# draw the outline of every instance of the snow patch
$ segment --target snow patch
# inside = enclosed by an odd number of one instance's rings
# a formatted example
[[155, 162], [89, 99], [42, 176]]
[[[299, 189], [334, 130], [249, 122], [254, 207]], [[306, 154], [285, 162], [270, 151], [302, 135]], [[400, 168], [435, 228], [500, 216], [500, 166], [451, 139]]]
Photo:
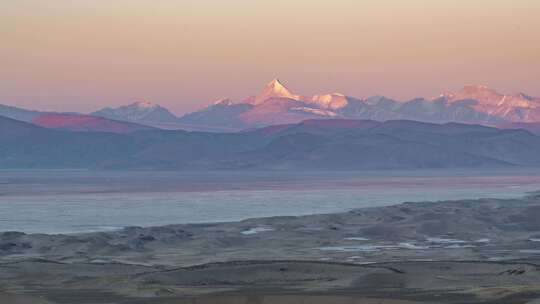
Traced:
[[331, 117], [335, 117], [339, 115], [338, 114], [334, 112], [331, 111], [318, 109], [306, 107], [294, 107], [290, 109], [293, 111], [295, 111], [304, 112], [321, 116]]

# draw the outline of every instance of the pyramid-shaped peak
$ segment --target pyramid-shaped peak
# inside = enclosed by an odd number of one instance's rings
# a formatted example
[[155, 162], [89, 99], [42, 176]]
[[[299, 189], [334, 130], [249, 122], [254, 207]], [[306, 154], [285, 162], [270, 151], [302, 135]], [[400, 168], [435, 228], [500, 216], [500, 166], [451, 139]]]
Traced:
[[277, 93], [283, 93], [287, 94], [292, 95], [292, 94], [283, 84], [278, 78], [274, 78], [270, 83], [269, 82], [265, 89], [269, 89], [274, 92]]
[[280, 78], [275, 78], [267, 85], [270, 86], [276, 86], [280, 87], [278, 86], [284, 87], [284, 86], [280, 80], [278, 79]]
[[262, 103], [268, 99], [273, 98], [287, 98], [296, 100], [300, 97], [293, 94], [290, 90], [285, 87], [279, 79], [276, 78], [267, 84], [261, 93], [255, 97], [254, 102], [256, 104]]

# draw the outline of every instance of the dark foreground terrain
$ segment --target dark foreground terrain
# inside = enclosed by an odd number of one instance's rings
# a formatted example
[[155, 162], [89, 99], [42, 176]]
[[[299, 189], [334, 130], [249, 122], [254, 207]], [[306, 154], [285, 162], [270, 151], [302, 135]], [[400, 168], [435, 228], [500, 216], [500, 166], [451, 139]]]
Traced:
[[0, 234], [0, 303], [243, 303], [540, 303], [540, 196], [532, 195], [523, 199], [505, 200], [489, 199], [442, 202], [405, 203], [397, 206], [361, 209], [339, 214], [254, 219], [234, 223], [179, 225], [146, 228], [132, 227], [115, 232], [74, 235], [44, 235], [7, 232]]

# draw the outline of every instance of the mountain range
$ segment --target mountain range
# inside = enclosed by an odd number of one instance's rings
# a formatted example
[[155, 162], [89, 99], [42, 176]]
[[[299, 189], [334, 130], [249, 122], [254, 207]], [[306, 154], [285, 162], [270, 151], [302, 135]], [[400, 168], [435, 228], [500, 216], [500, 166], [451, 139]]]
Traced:
[[[417, 98], [407, 101], [398, 101], [382, 96], [375, 96], [367, 98], [357, 98], [338, 93], [304, 96], [293, 93], [279, 79], [274, 79], [264, 87], [260, 93], [240, 101], [221, 99], [200, 110], [178, 117], [162, 106], [146, 101], [133, 103], [115, 108], [107, 107], [91, 113], [73, 117], [78, 113], [54, 113], [29, 110], [0, 104], [0, 115], [27, 122], [36, 122], [47, 128], [52, 121], [50, 115], [54, 115], [53, 129], [59, 126], [73, 130], [122, 132], [133, 129], [133, 125], [118, 126], [119, 122], [124, 122], [164, 129], [180, 129], [194, 131], [219, 132], [233, 132], [280, 124], [296, 123], [309, 119], [363, 119], [380, 121], [397, 120], [411, 120], [423, 122], [438, 123], [454, 122], [492, 126], [503, 128], [522, 128], [536, 133], [540, 133], [540, 98], [532, 97], [522, 93], [511, 95], [501, 94], [485, 86], [473, 85], [467, 86], [456, 92], [445, 92], [433, 99]], [[96, 117], [90, 125], [88, 115]]]
[[228, 169], [241, 170], [339, 170], [504, 167], [513, 166], [540, 166], [540, 137], [523, 130], [503, 130], [484, 126], [453, 123], [435, 124], [401, 120], [381, 122], [369, 120], [333, 119], [317, 120], [307, 120], [300, 123], [271, 126], [255, 130], [232, 133], [189, 132], [181, 130], [150, 129], [119, 133], [105, 132], [75, 132], [62, 129], [50, 129], [0, 116], [0, 168], [76, 168], [99, 169], [220, 170]]
[[268, 84], [259, 95], [250, 97], [240, 102], [233, 102], [227, 99], [222, 100], [199, 111], [183, 116], [179, 120], [193, 124], [223, 126], [239, 128], [253, 128], [275, 124], [286, 123], [293, 123], [308, 119], [335, 118], [350, 119], [367, 119], [381, 121], [402, 119], [436, 123], [455, 122], [493, 126], [506, 125], [513, 123], [540, 123], [540, 98], [531, 97], [524, 94], [508, 95], [503, 95], [485, 86], [467, 86], [455, 93], [446, 92], [433, 99], [418, 98], [403, 102], [380, 96], [361, 99], [337, 93], [309, 96], [301, 96], [293, 93], [276, 78]]

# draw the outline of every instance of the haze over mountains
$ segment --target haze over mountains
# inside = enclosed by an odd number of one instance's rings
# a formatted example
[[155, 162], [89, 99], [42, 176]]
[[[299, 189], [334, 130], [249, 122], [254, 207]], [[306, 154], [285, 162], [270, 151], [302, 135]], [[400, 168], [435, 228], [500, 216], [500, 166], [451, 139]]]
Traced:
[[[279, 124], [297, 123], [307, 119], [364, 119], [380, 121], [397, 120], [410, 120], [437, 123], [455, 122], [512, 128], [524, 128], [538, 133], [540, 121], [540, 98], [532, 97], [522, 93], [511, 95], [503, 95], [485, 86], [465, 86], [462, 90], [455, 92], [445, 92], [433, 99], [419, 98], [407, 101], [398, 101], [382, 96], [375, 96], [367, 98], [357, 98], [338, 93], [304, 96], [296, 94], [283, 85], [277, 78], [264, 87], [260, 93], [240, 101], [233, 101], [227, 98], [219, 100], [203, 109], [178, 117], [164, 107], [147, 101], [134, 103], [114, 108], [105, 108], [89, 114], [118, 122], [122, 121], [166, 129], [178, 129], [217, 132], [231, 132]], [[41, 115], [47, 115], [51, 113], [0, 105], [0, 115], [31, 123]], [[107, 131], [106, 124], [113, 125], [111, 121], [104, 122], [104, 126], [96, 126], [95, 131]], [[74, 126], [72, 117], [66, 117], [70, 122], [73, 130], [87, 128]], [[61, 117], [56, 117], [57, 122]]]

